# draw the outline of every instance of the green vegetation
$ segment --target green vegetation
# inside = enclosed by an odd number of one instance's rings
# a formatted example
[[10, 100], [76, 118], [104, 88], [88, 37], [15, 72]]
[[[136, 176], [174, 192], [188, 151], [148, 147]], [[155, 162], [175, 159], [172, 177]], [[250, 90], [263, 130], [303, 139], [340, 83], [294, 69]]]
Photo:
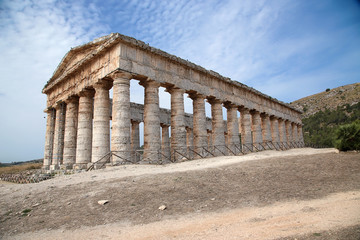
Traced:
[[360, 150], [360, 120], [356, 120], [350, 124], [347, 124], [339, 127], [336, 132], [336, 140], [335, 144], [338, 149], [342, 151], [355, 150]]
[[[340, 147], [344, 145], [340, 144], [345, 144], [344, 146], [348, 146], [345, 139], [350, 139], [349, 131], [352, 131], [356, 128], [350, 124], [355, 124], [356, 125], [355, 121], [360, 119], [360, 102], [351, 106], [348, 104], [342, 106], [338, 106], [336, 110], [332, 111], [327, 109], [324, 111], [320, 111], [313, 115], [309, 117], [303, 119], [304, 129], [304, 139], [306, 144], [311, 145], [327, 147]], [[352, 127], [349, 129], [349, 123]], [[341, 125], [345, 125], [343, 128]], [[346, 133], [347, 135], [343, 135]]]

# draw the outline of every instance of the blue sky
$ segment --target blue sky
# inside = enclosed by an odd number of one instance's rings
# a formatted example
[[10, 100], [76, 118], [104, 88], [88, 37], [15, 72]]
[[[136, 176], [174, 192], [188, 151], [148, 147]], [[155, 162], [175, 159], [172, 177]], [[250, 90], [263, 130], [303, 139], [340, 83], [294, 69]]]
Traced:
[[[47, 97], [41, 93], [42, 88], [51, 75], [62, 58], [70, 48], [87, 42], [101, 36], [116, 32], [136, 38], [156, 47], [255, 88], [284, 102], [289, 102], [324, 90], [360, 81], [360, 2], [355, 0], [301, 0], [296, 1], [282, 0], [205, 0], [201, 1], [181, 0], [118, 0], [71, 1], [39, 0], [0, 0], [0, 107], [1, 111], [0, 124], [0, 162], [22, 161], [43, 157], [43, 149], [46, 119], [44, 112]], [[142, 90], [132, 84], [132, 100], [137, 101], [137, 97], [141, 98]], [[159, 100], [163, 108], [169, 106], [168, 93], [162, 93]], [[186, 110], [191, 112], [191, 102], [186, 99]]]

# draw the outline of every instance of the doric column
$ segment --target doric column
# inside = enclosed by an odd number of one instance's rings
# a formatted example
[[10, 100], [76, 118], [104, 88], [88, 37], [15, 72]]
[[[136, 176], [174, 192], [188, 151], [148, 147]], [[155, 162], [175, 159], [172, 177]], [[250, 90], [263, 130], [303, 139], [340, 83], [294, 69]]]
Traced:
[[271, 127], [271, 131], [272, 141], [274, 145], [275, 145], [275, 144], [280, 142], [279, 123], [278, 118], [274, 117], [276, 116], [271, 116], [273, 117], [270, 117]]
[[94, 85], [95, 92], [94, 103], [93, 131], [92, 144], [92, 162], [95, 162], [99, 160], [103, 157], [110, 152], [110, 105], [109, 90], [112, 86], [112, 82], [104, 80], [95, 84]]
[[144, 150], [143, 159], [146, 161], [150, 160], [153, 161], [159, 161], [159, 152], [161, 148], [160, 131], [160, 122], [159, 97], [158, 93], [160, 84], [152, 80], [148, 80], [140, 83], [145, 87], [144, 112]]
[[73, 96], [66, 100], [66, 108], [65, 125], [64, 142], [64, 146], [63, 163], [66, 169], [72, 169], [73, 165], [76, 161], [76, 149], [77, 133], [78, 115], [78, 111], [79, 99], [77, 96]]
[[78, 116], [77, 133], [76, 159], [76, 163], [74, 166], [75, 170], [77, 168], [83, 169], [87, 167], [87, 164], [91, 162], [92, 142], [92, 132], [93, 102], [94, 90], [85, 90], [80, 92]]
[[290, 124], [292, 125], [292, 132], [293, 142], [297, 142], [296, 143], [298, 142], [298, 138], [297, 134], [298, 136], [297, 124], [295, 123]]
[[286, 130], [286, 134], [287, 142], [289, 143], [293, 141], [292, 135], [292, 131], [291, 122], [288, 120], [286, 120], [285, 123]]
[[237, 112], [238, 107], [236, 105], [227, 103], [229, 104], [224, 104], [227, 109], [227, 144], [234, 154], [236, 154], [236, 145], [238, 148], [240, 144], [239, 131], [239, 125], [238, 121]]
[[[197, 94], [190, 94], [189, 96], [193, 101], [193, 132], [194, 138], [193, 142], [195, 151], [200, 151], [203, 147], [207, 147], [208, 145], [208, 139], [207, 141], [208, 136], [207, 132], [206, 123], [205, 100], [205, 97], [201, 95]], [[195, 155], [195, 158], [199, 158], [201, 156]]]
[[44, 158], [43, 165], [43, 169], [45, 170], [49, 170], [50, 168], [51, 162], [52, 160], [53, 150], [54, 134], [55, 128], [56, 110], [53, 108], [46, 110], [47, 116], [46, 128], [45, 143]]
[[286, 143], [287, 141], [287, 137], [286, 130], [285, 121], [284, 119], [280, 119], [278, 120], [279, 124], [279, 131], [280, 135], [279, 133], [280, 141], [282, 143]]
[[214, 153], [215, 156], [219, 156], [224, 154], [226, 155], [227, 153], [225, 145], [224, 126], [223, 115], [222, 108], [222, 104], [220, 100], [214, 99], [210, 99], [208, 100], [211, 105], [212, 123], [212, 142], [213, 146], [215, 146], [220, 150], [215, 150]]
[[252, 149], [252, 118], [249, 109], [245, 108], [240, 108], [240, 114], [241, 134], [241, 143], [246, 145], [247, 146], [243, 148], [244, 153], [249, 151], [248, 148]]
[[170, 160], [170, 147], [169, 130], [169, 125], [161, 124], [162, 132], [162, 141], [161, 145], [162, 155], [162, 160], [166, 162]]
[[[271, 129], [270, 116], [267, 114], [264, 113], [260, 115], [261, 117], [262, 134], [263, 142], [271, 142], [272, 140]], [[265, 146], [267, 149], [269, 148], [266, 143]]]
[[193, 129], [192, 129], [188, 127], [186, 127], [186, 139], [187, 153], [190, 159], [194, 158], [193, 157], [193, 152], [191, 151], [193, 148], [194, 139], [193, 134]]
[[115, 73], [112, 75], [113, 83], [113, 94], [112, 117], [111, 146], [111, 151], [116, 153], [119, 157], [113, 157], [112, 161], [115, 164], [125, 160], [129, 161], [131, 160], [131, 156], [130, 152], [131, 148], [130, 135], [130, 95], [130, 81], [132, 77], [129, 73]]
[[131, 120], [131, 142], [132, 160], [136, 162], [138, 162], [140, 159], [140, 155], [135, 151], [138, 150], [140, 147], [140, 143], [139, 128], [139, 124], [141, 124], [137, 121]]
[[62, 103], [59, 103], [55, 106], [56, 112], [55, 128], [54, 137], [53, 154], [52, 163], [50, 167], [50, 169], [58, 169], [60, 168], [60, 164], [62, 164], [63, 158], [64, 141], [64, 137], [65, 117], [66, 107], [65, 103], [61, 102]]
[[258, 149], [262, 147], [261, 146], [260, 144], [263, 142], [261, 124], [261, 120], [260, 113], [257, 111], [253, 110], [252, 112], [251, 110], [252, 118], [252, 127], [253, 139], [253, 143], [256, 144], [256, 145]]
[[298, 131], [298, 138], [301, 145], [304, 145], [304, 141], [303, 134], [302, 126], [303, 125], [299, 124], [297, 129]]
[[209, 150], [211, 147], [212, 149], [213, 144], [212, 139], [212, 130], [207, 130], [207, 142]]
[[[171, 153], [173, 154], [176, 161], [178, 157], [182, 158], [182, 155], [186, 155], [186, 138], [185, 119], [184, 104], [184, 100], [183, 93], [184, 95], [184, 90], [174, 87], [166, 90], [171, 94]], [[181, 153], [181, 155], [173, 153], [177, 151]]]

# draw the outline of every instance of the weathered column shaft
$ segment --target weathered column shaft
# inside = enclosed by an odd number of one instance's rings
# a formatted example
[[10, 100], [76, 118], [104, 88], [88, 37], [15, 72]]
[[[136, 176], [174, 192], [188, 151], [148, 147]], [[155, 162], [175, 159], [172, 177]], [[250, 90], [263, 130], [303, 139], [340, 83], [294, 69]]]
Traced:
[[271, 125], [271, 129], [272, 141], [274, 144], [280, 142], [279, 123], [277, 118], [273, 117], [271, 119], [270, 117]]
[[304, 140], [303, 135], [302, 125], [300, 123], [298, 126], [298, 138], [300, 143], [303, 144], [304, 144]]
[[130, 133], [130, 116], [130, 80], [132, 76], [130, 74], [122, 73], [117, 73], [113, 75], [113, 94], [112, 117], [111, 146], [111, 152], [117, 152], [118, 157], [112, 159], [113, 163], [116, 163], [127, 160], [129, 161], [131, 157], [130, 150], [131, 150]]
[[138, 150], [140, 147], [139, 124], [139, 122], [131, 120], [131, 149], [133, 157], [132, 157], [135, 162], [138, 162], [140, 159], [140, 155], [135, 151]]
[[76, 148], [77, 134], [78, 114], [79, 98], [77, 97], [71, 97], [70, 99], [66, 101], [66, 109], [65, 126], [64, 141], [64, 145], [63, 164], [64, 164], [66, 168], [72, 168], [76, 161]]
[[61, 103], [56, 105], [56, 115], [55, 126], [54, 139], [53, 152], [52, 165], [54, 169], [58, 169], [62, 163], [63, 159], [64, 139], [65, 116], [65, 107], [66, 109], [65, 103]]
[[205, 97], [201, 95], [191, 95], [190, 98], [192, 98], [193, 102], [193, 129], [194, 141], [193, 139], [194, 145], [194, 150], [197, 151], [203, 147], [207, 147], [208, 143], [208, 139], [207, 141], [208, 136], [206, 126], [206, 119], [205, 104], [204, 99], [205, 101]]
[[183, 156], [186, 152], [186, 138], [185, 119], [184, 104], [184, 100], [183, 93], [184, 95], [184, 90], [177, 88], [172, 88], [168, 90], [171, 95], [171, 152], [176, 157], [183, 157], [173, 153], [176, 151], [180, 151]]
[[292, 134], [293, 140], [294, 142], [298, 142], [298, 134], [297, 125], [294, 123], [292, 123]]
[[270, 142], [272, 141], [271, 126], [270, 119], [269, 115], [265, 114], [263, 115], [261, 115], [262, 130], [262, 134], [263, 142]]
[[54, 137], [55, 125], [56, 113], [55, 109], [52, 108], [47, 110], [47, 119], [46, 126], [45, 143], [44, 158], [43, 165], [43, 169], [48, 171], [52, 161], [53, 147]]
[[144, 119], [144, 160], [148, 160], [157, 161], [159, 160], [159, 152], [161, 148], [160, 131], [160, 122], [159, 97], [158, 93], [159, 89], [159, 83], [149, 80], [148, 81], [141, 83], [145, 88]]
[[286, 132], [286, 136], [288, 144], [289, 143], [293, 141], [292, 135], [292, 131], [291, 122], [287, 120], [285, 122]]
[[223, 118], [222, 105], [220, 101], [218, 100], [212, 100], [208, 102], [211, 104], [212, 124], [212, 142], [213, 146], [215, 146], [219, 149], [221, 149], [221, 154], [218, 150], [214, 152], [215, 156], [219, 156], [226, 153], [224, 129], [224, 122]]
[[236, 146], [238, 146], [238, 148], [240, 144], [239, 131], [239, 126], [237, 114], [237, 106], [233, 105], [228, 105], [226, 106], [227, 110], [227, 144], [234, 154], [236, 154]]
[[188, 127], [186, 129], [186, 142], [187, 150], [187, 154], [192, 160], [193, 156], [193, 152], [191, 151], [193, 148], [194, 140], [193, 142], [194, 138], [193, 133], [193, 129], [192, 129]]
[[263, 142], [262, 133], [261, 124], [261, 120], [260, 113], [256, 111], [253, 111], [252, 114], [252, 127], [253, 139], [253, 143], [259, 144]]
[[280, 142], [283, 143], [287, 142], [287, 138], [286, 129], [285, 121], [283, 119], [279, 119], [279, 130]]
[[163, 124], [161, 125], [162, 129], [162, 141], [161, 146], [162, 152], [163, 158], [162, 156], [163, 161], [169, 161], [170, 159], [170, 145], [169, 130], [169, 126], [167, 125], [163, 125]]
[[93, 106], [93, 99], [94, 91], [86, 90], [80, 93], [79, 103], [78, 118], [77, 140], [76, 155], [76, 161], [75, 168], [87, 168], [87, 163], [91, 162], [92, 142], [92, 124], [93, 110], [92, 112]]
[[212, 137], [212, 131], [210, 130], [211, 131], [207, 131], [207, 143], [209, 148], [213, 146]]
[[104, 81], [94, 85], [95, 90], [94, 105], [93, 133], [92, 144], [92, 162], [95, 162], [99, 160], [103, 157], [110, 152], [110, 105], [109, 90], [113, 84], [108, 81]]
[[[246, 146], [250, 148], [252, 143], [252, 118], [250, 113], [248, 109], [244, 109], [242, 108], [240, 112], [241, 133], [241, 140], [242, 144], [246, 144]], [[247, 151], [247, 149], [245, 146], [244, 151]]]

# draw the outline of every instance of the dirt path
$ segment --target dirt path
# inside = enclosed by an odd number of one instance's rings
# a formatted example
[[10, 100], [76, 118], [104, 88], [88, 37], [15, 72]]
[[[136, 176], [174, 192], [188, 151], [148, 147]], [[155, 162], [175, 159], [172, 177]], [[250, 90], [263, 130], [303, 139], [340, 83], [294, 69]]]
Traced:
[[360, 192], [349, 192], [343, 193], [333, 194], [323, 199], [277, 203], [269, 206], [257, 208], [248, 208], [225, 211], [220, 213], [198, 214], [181, 217], [177, 219], [165, 220], [149, 224], [132, 226], [131, 224], [118, 223], [92, 227], [85, 227], [69, 231], [59, 230], [49, 231], [45, 230], [34, 233], [28, 233], [16, 236], [16, 239], [35, 239], [39, 238], [48, 239], [131, 239], [154, 239], [158, 240], [165, 239], [207, 239], [211, 240], [224, 239], [250, 239], [254, 240], [271, 239], [275, 239], [281, 237], [293, 236], [308, 233], [313, 233], [313, 236], [321, 236], [321, 232], [331, 229], [337, 229], [360, 224]]
[[[352, 153], [338, 153], [333, 149], [295, 149], [284, 152], [268, 151], [238, 157], [229, 157], [206, 159], [163, 166], [148, 166], [130, 165], [72, 175], [63, 176], [36, 184], [21, 185], [15, 184], [0, 184], [0, 237], [7, 239], [36, 239], [41, 238], [64, 239], [167, 239], [171, 238], [182, 239], [273, 239], [302, 234], [317, 234], [315, 239], [330, 239], [320, 237], [330, 235], [338, 239], [345, 234], [347, 239], [356, 239], [360, 228], [360, 154]], [[96, 202], [102, 199], [110, 200], [108, 204], [101, 206]], [[164, 203], [168, 208], [162, 211], [157, 208]]]

